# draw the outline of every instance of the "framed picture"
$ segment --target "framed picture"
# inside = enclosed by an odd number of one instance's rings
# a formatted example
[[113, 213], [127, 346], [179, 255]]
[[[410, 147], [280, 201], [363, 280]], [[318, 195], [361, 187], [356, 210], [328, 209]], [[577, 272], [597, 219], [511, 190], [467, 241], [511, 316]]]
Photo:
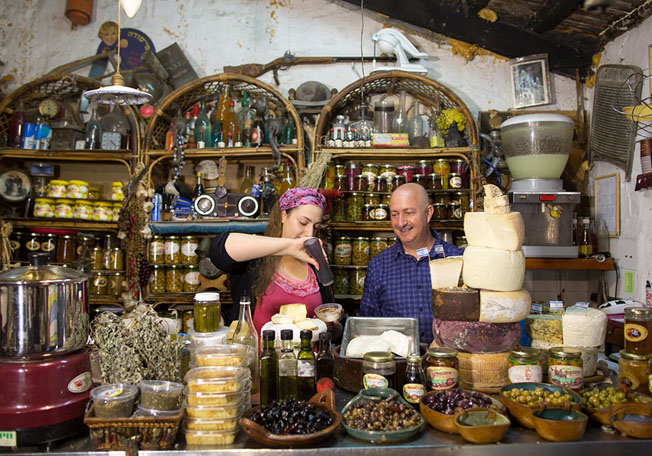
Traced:
[[620, 178], [619, 174], [615, 173], [594, 178], [594, 212], [597, 227], [597, 221], [601, 219], [605, 220], [610, 239], [619, 237], [620, 231]]
[[548, 59], [547, 54], [538, 54], [534, 55], [510, 60], [510, 74], [511, 78], [513, 102], [514, 108], [522, 108], [543, 105], [552, 103], [549, 74], [548, 69]]

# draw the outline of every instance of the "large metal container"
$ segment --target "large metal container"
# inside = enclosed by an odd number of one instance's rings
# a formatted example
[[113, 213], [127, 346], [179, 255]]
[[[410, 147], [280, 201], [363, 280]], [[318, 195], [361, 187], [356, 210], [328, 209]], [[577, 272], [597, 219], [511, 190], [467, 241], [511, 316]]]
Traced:
[[[380, 336], [384, 331], [393, 330], [401, 333], [408, 337], [409, 341], [409, 348], [408, 353], [418, 353], [420, 344], [418, 322], [416, 318], [399, 318], [377, 317], [348, 317], [345, 325], [340, 353], [345, 354], [349, 342], [356, 337], [361, 336]], [[344, 359], [348, 356], [342, 356]], [[396, 359], [402, 358], [397, 356]]]
[[73, 269], [47, 265], [49, 253], [34, 253], [29, 255], [30, 265], [0, 273], [0, 358], [6, 361], [39, 359], [51, 356], [58, 356], [76, 351], [84, 347], [87, 340], [89, 328], [89, 316], [87, 302], [88, 276]]

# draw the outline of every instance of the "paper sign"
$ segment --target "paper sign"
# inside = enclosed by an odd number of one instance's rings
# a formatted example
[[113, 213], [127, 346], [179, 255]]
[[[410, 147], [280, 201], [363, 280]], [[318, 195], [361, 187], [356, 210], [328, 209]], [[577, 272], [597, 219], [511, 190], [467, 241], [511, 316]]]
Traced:
[[15, 431], [0, 431], [0, 447], [13, 447], [17, 446], [17, 442], [16, 433]]
[[417, 257], [420, 259], [421, 258], [428, 258], [429, 256], [429, 252], [427, 248], [425, 247], [416, 250]]
[[629, 294], [633, 294], [634, 293], [634, 289], [635, 281], [634, 271], [630, 270], [626, 270], [624, 273], [624, 292]]

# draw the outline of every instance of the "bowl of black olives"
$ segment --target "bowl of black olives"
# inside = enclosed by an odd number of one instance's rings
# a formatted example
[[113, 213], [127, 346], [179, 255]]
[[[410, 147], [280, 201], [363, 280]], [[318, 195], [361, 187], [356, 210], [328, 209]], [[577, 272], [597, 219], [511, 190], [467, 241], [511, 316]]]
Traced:
[[485, 394], [473, 391], [469, 391], [458, 388], [451, 388], [446, 390], [432, 391], [422, 396], [420, 403], [420, 411], [428, 423], [435, 429], [440, 431], [458, 434], [459, 430], [455, 423], [455, 409], [486, 408], [493, 409], [501, 413], [505, 413], [505, 407], [501, 402], [496, 400]]
[[277, 401], [248, 410], [239, 421], [242, 430], [253, 440], [264, 445], [274, 447], [302, 447], [309, 446], [325, 439], [335, 432], [342, 420], [342, 415], [335, 410], [335, 397], [332, 389], [324, 389], [315, 395], [307, 402], [297, 400], [293, 398], [282, 401]]

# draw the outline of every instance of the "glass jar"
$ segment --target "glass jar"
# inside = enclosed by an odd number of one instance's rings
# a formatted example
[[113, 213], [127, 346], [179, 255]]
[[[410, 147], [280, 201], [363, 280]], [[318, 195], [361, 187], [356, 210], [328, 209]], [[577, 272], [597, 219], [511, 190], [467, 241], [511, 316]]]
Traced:
[[50, 254], [50, 261], [54, 261], [56, 257], [56, 253], [57, 235], [50, 233], [42, 235], [41, 242], [40, 250]]
[[125, 275], [124, 272], [112, 272], [108, 274], [108, 279], [107, 290], [106, 294], [110, 296], [116, 296], [116, 297], [121, 295], [123, 290], [123, 283], [125, 279]]
[[200, 276], [199, 269], [198, 265], [192, 265], [187, 266], [184, 276], [183, 292], [194, 292], [198, 290], [200, 285]]
[[67, 188], [68, 182], [63, 180], [51, 180], [48, 184], [48, 197], [53, 198], [65, 198], [67, 194]]
[[76, 259], [83, 259], [82, 254], [85, 250], [85, 256], [90, 257], [91, 251], [95, 245], [95, 237], [88, 236], [86, 235], [82, 235], [78, 234], [76, 240]]
[[29, 237], [26, 243], [26, 249], [28, 254], [33, 252], [37, 252], [41, 250], [41, 244], [42, 238], [41, 234], [37, 233], [30, 233]]
[[337, 175], [335, 179], [334, 188], [335, 189], [339, 191], [346, 191], [350, 189], [347, 186], [347, 176], [344, 174], [340, 174], [342, 175]]
[[58, 239], [57, 244], [56, 253], [57, 251], [56, 261], [59, 263], [72, 263], [75, 259], [75, 240], [74, 236], [70, 235], [60, 235]]
[[456, 236], [454, 241], [454, 245], [458, 247], [465, 248], [468, 244], [468, 242], [466, 236]]
[[91, 279], [89, 285], [89, 294], [96, 295], [106, 295], [108, 287], [108, 279], [106, 273], [99, 271], [94, 271], [91, 275]]
[[92, 248], [89, 252], [89, 256], [91, 264], [91, 270], [99, 270], [103, 269], [104, 261], [104, 248], [97, 246]]
[[119, 221], [120, 217], [120, 213], [122, 208], [122, 203], [114, 203], [112, 206], [112, 217], [114, 222], [115, 222]]
[[385, 204], [381, 204], [377, 205], [373, 213], [372, 214], [372, 219], [376, 221], [385, 221], [389, 220], [389, 206]]
[[68, 199], [57, 199], [55, 203], [55, 218], [64, 219], [73, 219], [73, 201]]
[[442, 189], [443, 187], [441, 174], [431, 173], [428, 176], [426, 183], [426, 188], [431, 190]]
[[554, 347], [549, 350], [548, 363], [548, 380], [552, 384], [566, 388], [575, 389], [583, 388], [583, 363], [581, 357], [581, 350], [577, 348], [565, 347]]
[[211, 292], [206, 292], [202, 293], [198, 293], [194, 296], [193, 313], [193, 328], [195, 332], [205, 333], [209, 333], [218, 331], [220, 326], [220, 317], [221, 305], [219, 293]]
[[183, 282], [183, 278], [185, 270], [185, 266], [181, 265], [174, 264], [172, 265], [168, 265], [166, 271], [166, 292], [183, 292], [184, 287]]
[[366, 267], [354, 267], [349, 270], [349, 293], [352, 295], [362, 295], [364, 288], [364, 282], [366, 275]]
[[76, 200], [73, 209], [73, 218], [81, 220], [91, 220], [92, 218], [94, 208], [93, 207], [93, 203], [87, 200]]
[[112, 190], [111, 199], [114, 201], [123, 201], [124, 199], [124, 195], [123, 186], [122, 182], [117, 181], [112, 183]]
[[433, 220], [445, 220], [447, 217], [447, 209], [445, 204], [441, 203], [434, 203], [433, 206]]
[[447, 206], [447, 218], [453, 220], [458, 220], [463, 218], [463, 214], [461, 210], [461, 205], [456, 201], [451, 201]]
[[154, 235], [150, 242], [148, 252], [148, 262], [152, 265], [161, 264], [165, 264], [165, 241], [163, 236], [159, 235]]
[[538, 383], [542, 382], [543, 371], [538, 351], [531, 348], [523, 348], [512, 351], [508, 359], [508, 376], [511, 383], [527, 383], [531, 382]]
[[93, 217], [92, 217], [94, 221], [112, 221], [112, 212], [111, 203], [98, 201], [93, 203]]
[[652, 373], [650, 363], [651, 355], [647, 354], [631, 353], [625, 350], [620, 350], [620, 357], [618, 365], [619, 382], [621, 386], [625, 386], [628, 391], [634, 391], [646, 394], [650, 393], [649, 385], [650, 377]]
[[67, 187], [67, 197], [74, 199], [87, 199], [89, 190], [88, 187], [88, 182], [80, 180], [70, 180]]
[[370, 243], [368, 237], [357, 237], [353, 239], [351, 244], [352, 248], [352, 265], [361, 265], [366, 266], [369, 262], [370, 256]]
[[624, 344], [624, 348], [628, 353], [652, 354], [652, 309], [640, 308], [625, 308]]
[[370, 191], [372, 191], [375, 186], [372, 182], [375, 183], [375, 179], [380, 175], [380, 169], [379, 165], [372, 163], [368, 163], [363, 165], [361, 175], [365, 176], [368, 180], [369, 184], [371, 187]]
[[[384, 193], [388, 191], [387, 188], [387, 178], [379, 176], [376, 180], [376, 190], [374, 191], [378, 191], [380, 193]], [[390, 180], [391, 182], [391, 177]]]
[[335, 166], [332, 162], [328, 166], [323, 179], [323, 189], [331, 190], [335, 188], [335, 176], [336, 178]]
[[400, 186], [406, 183], [406, 176], [403, 174], [397, 174], [393, 179], [393, 189], [390, 191], [393, 191]]
[[387, 244], [388, 248], [394, 246], [396, 242], [396, 238], [394, 237], [389, 237], [391, 238], [387, 238]]
[[430, 347], [423, 361], [423, 366], [426, 379], [426, 386], [428, 390], [444, 390], [454, 388], [458, 382], [458, 375], [459, 361], [457, 356], [458, 352], [453, 349], [441, 347]]
[[392, 123], [394, 115], [394, 105], [384, 101], [382, 102], [374, 103], [373, 123], [374, 121], [374, 133], [390, 133], [392, 128]]
[[387, 248], [387, 238], [381, 237], [373, 237], [370, 242], [370, 258], [372, 258]]
[[448, 188], [455, 189], [463, 188], [462, 187], [462, 179], [461, 175], [452, 173], [449, 176], [449, 183]]
[[335, 237], [334, 252], [334, 265], [350, 265], [352, 260], [352, 251], [351, 238], [347, 236], [341, 236]]
[[373, 220], [371, 215], [373, 210], [375, 209], [375, 206], [374, 206], [370, 204], [366, 204], [363, 206], [362, 215], [362, 221], [371, 221]]
[[390, 194], [384, 194], [381, 199], [381, 204], [382, 204], [388, 207], [390, 202], [391, 196]]
[[124, 252], [121, 248], [117, 247], [110, 249], [105, 249], [103, 259], [104, 269], [109, 270], [120, 271], [124, 270]]
[[345, 198], [340, 196], [333, 199], [331, 216], [333, 221], [344, 221], [347, 219], [346, 210], [346, 205]]
[[179, 236], [168, 236], [165, 240], [164, 245], [165, 264], [177, 264], [181, 262], [181, 244]]
[[426, 179], [424, 174], [417, 173], [413, 175], [413, 182], [420, 185], [424, 188], [426, 188]]
[[368, 178], [361, 174], [356, 176], [355, 177], [355, 181], [354, 186], [353, 191], [366, 192], [368, 189]]
[[337, 267], [333, 267], [333, 273], [334, 277], [333, 286], [333, 294], [345, 295], [349, 294], [349, 271], [345, 268]]
[[[19, 261], [27, 261], [27, 247], [26, 247], [29, 237], [29, 233], [21, 231], [13, 231], [10, 239], [10, 243], [12, 254], [12, 259], [14, 262]], [[74, 248], [73, 250], [73, 258], [74, 256]]]
[[361, 221], [362, 217], [362, 208], [364, 204], [364, 196], [360, 193], [354, 193], [347, 194], [346, 201], [346, 210], [347, 220], [352, 221]]
[[393, 354], [390, 352], [368, 352], [364, 354], [362, 366], [362, 371], [363, 375], [362, 382], [364, 388], [396, 388], [395, 376], [396, 372], [396, 367]]
[[440, 174], [443, 178], [447, 179], [450, 173], [450, 163], [448, 159], [436, 159], [433, 164], [433, 173]]
[[34, 217], [41, 218], [53, 218], [55, 215], [55, 200], [48, 198], [36, 198], [34, 201], [34, 207], [33, 211]]
[[100, 199], [100, 188], [99, 186], [95, 186], [89, 185], [88, 188], [88, 198], [86, 199], [92, 200], [96, 200]]
[[415, 166], [413, 165], [401, 165], [403, 166], [398, 166], [397, 169], [398, 175], [402, 175], [405, 179], [404, 183], [408, 183], [412, 182], [414, 174], [415, 174]]
[[342, 164], [336, 164], [335, 167], [335, 174], [336, 176], [341, 175], [346, 175], [346, 165]]
[[397, 168], [395, 165], [389, 164], [384, 164], [379, 167], [379, 177], [384, 178], [393, 178], [397, 173]]
[[196, 250], [199, 244], [198, 238], [195, 236], [184, 236], [181, 241], [181, 249], [180, 262], [187, 265], [193, 265], [198, 264], [199, 260]]
[[150, 273], [149, 284], [149, 289], [150, 293], [164, 293], [166, 290], [166, 269], [164, 265], [158, 264], [153, 265]]
[[416, 173], [423, 174], [424, 176], [428, 176], [429, 174], [433, 173], [433, 162], [429, 160], [421, 160], [416, 163], [416, 168], [415, 166]]
[[452, 195], [452, 200], [457, 201], [459, 201], [461, 208], [463, 214], [470, 211], [470, 197], [468, 192], [454, 192]]
[[451, 174], [459, 174], [462, 179], [462, 188], [469, 188], [469, 169], [466, 161], [462, 159], [451, 159], [450, 164]]
[[361, 174], [361, 169], [359, 163], [354, 161], [350, 161], [345, 163], [345, 174], [347, 177], [347, 189], [352, 190], [355, 185], [355, 180], [356, 176]]
[[443, 204], [446, 206], [451, 200], [451, 196], [447, 193], [436, 193], [431, 196], [432, 204]]
[[374, 193], [370, 193], [366, 195], [365, 196], [365, 204], [377, 205], [380, 204], [380, 198], [379, 194]]
[[369, 175], [367, 178], [367, 191], [379, 191], [377, 185], [379, 180], [379, 176], [373, 176]]
[[395, 181], [396, 177], [396, 175], [394, 176], [385, 178], [385, 192], [392, 193], [396, 187]]

